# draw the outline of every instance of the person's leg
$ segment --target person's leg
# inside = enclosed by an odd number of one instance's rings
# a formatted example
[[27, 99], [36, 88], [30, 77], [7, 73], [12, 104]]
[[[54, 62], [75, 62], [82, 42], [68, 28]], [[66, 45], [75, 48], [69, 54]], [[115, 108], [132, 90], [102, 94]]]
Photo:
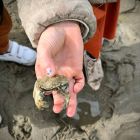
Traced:
[[9, 44], [9, 40], [8, 35], [11, 29], [12, 25], [11, 19], [6, 9], [4, 7], [3, 9], [3, 13], [2, 11], [1, 20], [2, 18], [0, 25], [0, 54], [1, 54], [5, 53], [8, 49]]
[[119, 14], [120, 6], [120, 0], [119, 0], [115, 3], [111, 3], [107, 5], [107, 9], [106, 16], [105, 24], [104, 37], [109, 40], [111, 40], [115, 38], [117, 26]]
[[8, 36], [11, 29], [12, 25], [11, 19], [6, 9], [6, 8], [3, 7], [3, 10], [1, 14], [0, 31], [0, 60], [3, 61], [10, 61], [14, 62], [28, 66], [33, 65], [35, 63], [36, 57], [36, 52], [32, 49], [28, 47], [24, 46], [21, 45], [16, 42], [12, 41], [9, 41], [9, 40]]
[[113, 3], [107, 4], [106, 13], [105, 28], [103, 38], [104, 36], [103, 47], [102, 51], [109, 51], [113, 49], [113, 50], [117, 50], [120, 49], [119, 40], [119, 36], [116, 36], [116, 33], [118, 21], [120, 6], [120, 0], [116, 0], [118, 1], [115, 3]]
[[97, 5], [93, 6], [93, 10], [97, 20], [97, 27], [96, 32], [92, 38], [85, 44], [85, 48], [93, 57], [98, 58], [102, 47], [103, 36], [106, 39], [111, 40], [115, 38], [117, 26], [119, 14], [120, 4], [120, 0], [119, 0], [115, 3], [111, 3], [102, 5]]
[[102, 42], [104, 30], [105, 23], [106, 13], [106, 4], [105, 4], [101, 6], [99, 5], [97, 5], [93, 6], [93, 11], [97, 21], [97, 27], [96, 31], [94, 35], [85, 45], [85, 50], [89, 51], [87, 52], [89, 53], [95, 58], [97, 59], [99, 57], [101, 48], [102, 48]]
[[100, 51], [102, 47], [102, 41], [104, 30], [105, 21], [106, 13], [106, 4], [102, 4], [104, 5], [94, 5], [93, 7], [93, 11], [96, 18], [97, 24], [97, 26], [96, 31], [94, 35], [85, 45], [85, 50], [88, 51], [84, 53], [84, 69], [86, 81], [90, 87], [94, 90], [98, 90], [101, 84], [101, 82], [103, 78], [103, 71], [101, 62], [100, 57]]

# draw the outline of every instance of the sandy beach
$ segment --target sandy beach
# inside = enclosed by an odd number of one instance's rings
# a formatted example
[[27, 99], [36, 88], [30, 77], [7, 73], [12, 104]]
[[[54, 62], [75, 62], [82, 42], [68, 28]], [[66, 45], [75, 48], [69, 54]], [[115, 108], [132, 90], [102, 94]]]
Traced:
[[[0, 125], [0, 140], [76, 140], [140, 140], [140, 68], [140, 1], [138, 0], [132, 9], [121, 13], [119, 19], [117, 36], [118, 38], [118, 42], [113, 48], [103, 48], [101, 55], [104, 72], [104, 78], [102, 82], [101, 87], [97, 92], [93, 91], [87, 84], [78, 96], [78, 106], [77, 113], [74, 118], [67, 118], [64, 111], [60, 114], [54, 114], [51, 109], [49, 110], [39, 111], [36, 107], [32, 95], [34, 83], [36, 79], [34, 67], [27, 67], [13, 63], [0, 61], [0, 113], [2, 117]], [[24, 45], [31, 47], [31, 45], [21, 25], [17, 10], [16, 1], [5, 0], [5, 4], [12, 18], [13, 26], [10, 36], [10, 40], [15, 40]]]

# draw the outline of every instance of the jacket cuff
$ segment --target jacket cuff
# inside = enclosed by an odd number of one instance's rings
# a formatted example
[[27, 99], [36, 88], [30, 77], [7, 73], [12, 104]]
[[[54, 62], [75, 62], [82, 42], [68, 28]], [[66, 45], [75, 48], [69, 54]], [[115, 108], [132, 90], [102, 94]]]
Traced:
[[117, 0], [90, 0], [88, 1], [92, 4], [103, 4], [108, 3], [117, 2]]
[[80, 0], [82, 1], [77, 0], [73, 0], [67, 1], [69, 0], [64, 0], [58, 1], [54, 0], [48, 1], [50, 0], [44, 0], [38, 1], [36, 0], [35, 2], [31, 1], [29, 4], [29, 1], [25, 0], [30, 6], [27, 6], [22, 0], [22, 5], [19, 4], [18, 9], [19, 7], [19, 15], [21, 19], [22, 23], [23, 26], [28, 37], [34, 48], [36, 48], [38, 44], [39, 39], [43, 31], [49, 26], [59, 22], [71, 20], [69, 21], [78, 21], [81, 29], [81, 33], [84, 41], [85, 42], [91, 37], [92, 37], [96, 30], [96, 19], [93, 13], [92, 7], [88, 0]]

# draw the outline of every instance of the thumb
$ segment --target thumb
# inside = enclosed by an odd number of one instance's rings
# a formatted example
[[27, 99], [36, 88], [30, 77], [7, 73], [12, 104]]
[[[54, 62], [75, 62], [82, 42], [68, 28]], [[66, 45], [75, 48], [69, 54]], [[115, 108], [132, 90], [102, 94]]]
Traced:
[[47, 58], [45, 62], [45, 66], [46, 65], [44, 69], [45, 70], [45, 74], [46, 74], [51, 77], [55, 75], [56, 73], [56, 68], [54, 62], [52, 58]]
[[[41, 35], [38, 43], [37, 49], [37, 53], [36, 68], [36, 74], [42, 77], [42, 76], [47, 74], [49, 76], [53, 76], [56, 74], [55, 63], [53, 58], [57, 55], [56, 54], [60, 51], [63, 46], [64, 42], [64, 37], [65, 39], [63, 31], [59, 30], [61, 31], [58, 30], [59, 28], [56, 30], [56, 28], [52, 26], [48, 27]], [[62, 34], [59, 34], [60, 33]]]
[[40, 55], [38, 52], [35, 68], [37, 78], [41, 78], [45, 75], [47, 75], [51, 77], [55, 75], [56, 73], [56, 69], [54, 61], [52, 57], [46, 53], [44, 55]]

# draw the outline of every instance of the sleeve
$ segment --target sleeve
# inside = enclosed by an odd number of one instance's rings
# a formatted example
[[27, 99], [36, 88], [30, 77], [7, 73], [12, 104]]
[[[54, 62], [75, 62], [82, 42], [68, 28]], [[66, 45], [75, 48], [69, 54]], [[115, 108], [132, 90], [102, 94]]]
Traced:
[[87, 0], [18, 0], [18, 8], [19, 14], [22, 24], [29, 39], [32, 44], [33, 47], [36, 48], [38, 43], [38, 41], [42, 32], [49, 26], [56, 23], [69, 20], [72, 21], [77, 21], [79, 24], [81, 29], [81, 33], [84, 41], [85, 42], [91, 37], [92, 37], [96, 30], [96, 19], [93, 12], [92, 7], [89, 1]]
[[90, 0], [88, 1], [92, 4], [103, 4], [108, 3], [117, 2], [117, 0]]

